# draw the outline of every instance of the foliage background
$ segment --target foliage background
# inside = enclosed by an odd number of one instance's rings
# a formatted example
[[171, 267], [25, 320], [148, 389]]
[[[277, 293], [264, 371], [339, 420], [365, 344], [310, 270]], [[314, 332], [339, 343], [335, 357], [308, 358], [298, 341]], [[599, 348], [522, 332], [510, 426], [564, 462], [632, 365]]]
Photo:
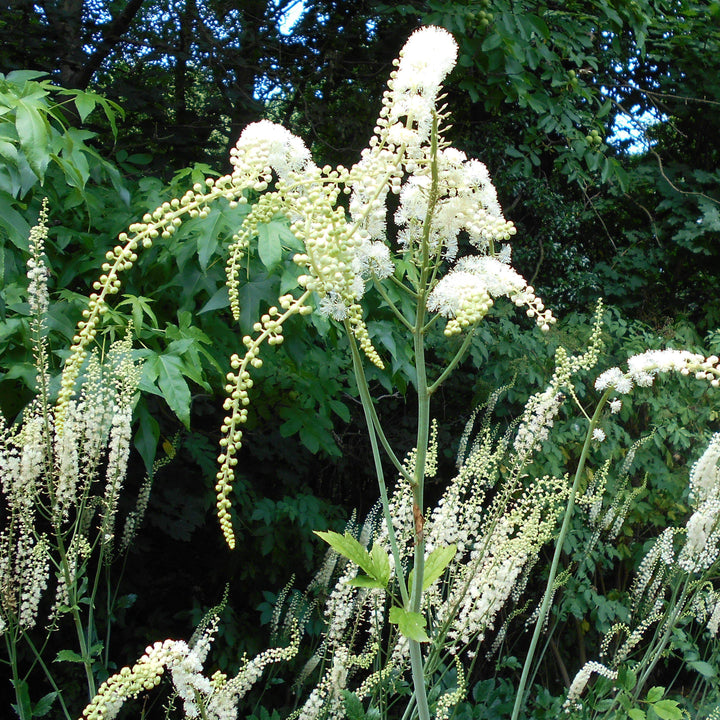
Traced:
[[[596, 296], [607, 299], [607, 366], [647, 347], [681, 346], [719, 352], [720, 218], [720, 3], [664, 0], [542, 2], [538, 0], [424, 1], [406, 2], [306, 0], [295, 25], [283, 20], [300, 4], [292, 0], [97, 0], [12, 0], [0, 13], [0, 238], [3, 281], [0, 293], [0, 407], [10, 417], [20, 411], [34, 382], [28, 348], [23, 254], [43, 197], [49, 197], [53, 224], [47, 250], [54, 281], [50, 331], [53, 348], [69, 344], [83, 299], [114, 236], [140, 215], [209, 174], [226, 171], [228, 150], [247, 123], [267, 116], [307, 139], [318, 162], [352, 164], [369, 137], [392, 59], [414, 27], [434, 22], [453, 32], [460, 46], [458, 68], [448, 81], [448, 103], [453, 112], [452, 144], [487, 163], [506, 215], [518, 225], [513, 262], [564, 320], [548, 339], [514, 329], [499, 309], [474, 343], [471, 363], [462, 369], [435, 406], [448, 468], [467, 414], [495, 387], [515, 379], [499, 419], [508, 421], [549, 373], [555, 345], [582, 345]], [[147, 521], [121, 582], [129, 600], [114, 652], [119, 664], [157, 637], [188, 637], [205, 608], [215, 604], [230, 578], [230, 600], [216, 660], [230, 670], [243, 650], [253, 651], [267, 643], [258, 616], [293, 573], [307, 581], [321, 552], [309, 530], [342, 526], [353, 509], [363, 516], [376, 496], [355, 390], [347, 372], [347, 349], [326, 321], [288, 329], [286, 342], [265, 365], [258, 380], [234, 507], [243, 540], [235, 554], [225, 550], [213, 519], [214, 466], [226, 360], [261, 308], [274, 301], [296, 271], [290, 259], [294, 239], [280, 222], [265, 226], [243, 295], [241, 328], [229, 323], [222, 254], [242, 211], [215, 208], [209, 222], [184, 225], [177, 236], [142, 255], [107, 323], [107, 340], [122, 333], [131, 317], [145, 364], [130, 485], [179, 432], [179, 448], [171, 469], [157, 479]], [[615, 551], [621, 570], [598, 567], [560, 608], [557, 644], [592, 655], [598, 634], [614, 619], [613, 599], [600, 601], [596, 588], [625, 579], [653, 529], [685, 512], [686, 465], [698, 455], [702, 437], [718, 427], [718, 415], [702, 390], [689, 387], [678, 400], [654, 394], [625, 418], [629, 444], [655, 424], [658, 428], [638, 464], [650, 473], [648, 488]], [[411, 445], [412, 352], [378, 309], [369, 331], [391, 363], [371, 376], [382, 396], [378, 408], [397, 434], [390, 440], [403, 451]], [[560, 682], [577, 669], [549, 659], [548, 670]], [[574, 459], [548, 447], [548, 473]], [[569, 419], [558, 439], [573, 438]]]

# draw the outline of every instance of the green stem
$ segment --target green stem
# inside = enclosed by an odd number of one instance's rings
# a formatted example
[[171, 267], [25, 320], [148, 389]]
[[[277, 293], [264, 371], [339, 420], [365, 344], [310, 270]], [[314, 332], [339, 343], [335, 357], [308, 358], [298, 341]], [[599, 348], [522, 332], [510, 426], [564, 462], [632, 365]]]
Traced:
[[361, 397], [361, 402], [365, 398], [363, 405], [364, 410], [370, 414], [373, 426], [380, 443], [394, 466], [406, 481], [411, 485], [413, 479], [399, 460], [392, 449], [387, 439], [383, 430], [372, 400], [362, 364], [362, 360], [351, 329], [346, 327], [353, 355], [353, 361], [354, 371]]
[[63, 710], [63, 712], [67, 720], [73, 720], [73, 716], [69, 711], [66, 705], [61, 691], [55, 681], [53, 676], [44, 661], [41, 652], [37, 650], [37, 649], [27, 633], [24, 633], [24, 637], [35, 657], [36, 661], [43, 671], [48, 681], [55, 692], [56, 692], [58, 700]]
[[591, 419], [568, 499], [564, 517], [560, 532], [556, 541], [555, 550], [544, 595], [526, 659], [517, 689], [511, 720], [518, 720], [519, 715], [525, 704], [526, 685], [530, 672], [534, 655], [549, 609], [554, 590], [554, 584], [557, 574], [564, 541], [568, 533], [574, 509], [575, 500], [593, 437], [593, 433], [606, 402], [613, 388], [604, 393]]
[[92, 661], [89, 651], [89, 645], [79, 610], [79, 599], [77, 595], [77, 586], [76, 579], [71, 574], [64, 541], [58, 527], [55, 531], [56, 544], [58, 551], [61, 571], [65, 580], [68, 596], [68, 604], [75, 628], [80, 652], [85, 672], [89, 698], [92, 699], [96, 694], [96, 688], [92, 670]]
[[[410, 606], [411, 612], [420, 613], [422, 609], [422, 598], [425, 552], [425, 544], [423, 528], [424, 520], [424, 481], [429, 433], [430, 418], [429, 409], [430, 395], [428, 390], [424, 354], [424, 338], [422, 332], [424, 305], [419, 305], [414, 338], [418, 399], [418, 421], [415, 468], [413, 487], [413, 513], [415, 524], [414, 578]], [[418, 641], [409, 638], [409, 647], [414, 690], [420, 720], [429, 720], [430, 717], [421, 647]]]
[[16, 650], [17, 640], [15, 636], [15, 632], [12, 632], [13, 638], [10, 638], [10, 632], [5, 632], [5, 641], [7, 650], [8, 660], [11, 667], [12, 682], [16, 704], [16, 710], [21, 720], [32, 720], [25, 713], [25, 705], [20, 691], [21, 685], [24, 681], [20, 678], [17, 665], [17, 659]]
[[388, 305], [395, 316], [407, 330], [412, 331], [413, 327], [397, 308], [380, 281], [376, 281], [375, 286], [379, 293]]
[[393, 519], [390, 511], [388, 494], [384, 478], [384, 473], [378, 447], [377, 436], [373, 416], [372, 400], [362, 366], [362, 359], [351, 329], [346, 321], [345, 325], [350, 344], [353, 362], [354, 373], [360, 394], [371, 444], [377, 480], [381, 497], [381, 502], [388, 532], [388, 536], [395, 565], [395, 572], [404, 606], [407, 605], [409, 599], [405, 580], [403, 576], [399, 548], [394, 530]]
[[471, 342], [477, 326], [473, 326], [467, 333], [461, 346], [449, 364], [435, 381], [428, 389], [428, 392], [431, 396], [452, 372], [465, 355]]

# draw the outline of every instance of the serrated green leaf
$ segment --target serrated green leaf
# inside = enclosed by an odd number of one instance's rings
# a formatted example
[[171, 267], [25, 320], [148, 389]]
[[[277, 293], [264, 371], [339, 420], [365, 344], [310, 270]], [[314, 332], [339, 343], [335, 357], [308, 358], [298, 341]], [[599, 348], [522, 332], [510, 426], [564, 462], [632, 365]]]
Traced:
[[27, 252], [29, 247], [28, 238], [30, 227], [26, 220], [15, 208], [12, 198], [4, 192], [0, 192], [0, 235], [6, 233], [11, 242], [22, 251]]
[[665, 688], [658, 686], [654, 686], [647, 692], [646, 699], [647, 703], [655, 703], [663, 698], [665, 692]]
[[457, 552], [457, 546], [453, 544], [443, 547], [437, 547], [425, 560], [425, 564], [423, 580], [423, 591], [428, 589], [432, 583], [441, 576]]
[[226, 285], [221, 286], [197, 313], [200, 314], [211, 312], [215, 310], [227, 308], [230, 305], [228, 289]]
[[362, 703], [357, 695], [347, 690], [343, 690], [342, 695], [346, 713], [349, 720], [365, 720], [365, 714]]
[[277, 221], [272, 221], [269, 223], [263, 224], [258, 227], [258, 252], [260, 259], [267, 270], [271, 270], [281, 262], [282, 258], [282, 245], [280, 231], [283, 226]]
[[198, 258], [202, 271], [206, 270], [210, 260], [220, 247], [220, 236], [226, 224], [226, 220], [223, 214], [221, 206], [215, 206], [210, 211], [209, 216], [196, 226], [201, 230], [197, 240], [198, 254]]
[[426, 620], [424, 616], [420, 613], [412, 612], [396, 606], [390, 608], [389, 619], [390, 623], [397, 624], [399, 630], [402, 635], [412, 640], [419, 642], [429, 642], [430, 640], [425, 630]]
[[356, 538], [352, 537], [347, 531], [344, 535], [331, 531], [322, 532], [320, 531], [313, 532], [326, 542], [337, 552], [347, 558], [352, 562], [359, 566], [367, 575], [372, 577], [373, 573], [372, 561], [369, 553]]
[[53, 691], [42, 697], [34, 706], [32, 716], [35, 717], [44, 717], [50, 710], [54, 701], [58, 695], [58, 692]]
[[92, 94], [86, 93], [78, 93], [75, 98], [74, 102], [81, 120], [83, 122], [94, 109], [96, 105], [96, 99]]
[[156, 355], [154, 362], [158, 372], [157, 383], [163, 397], [170, 408], [186, 427], [190, 427], [190, 415], [191, 395], [189, 387], [183, 376], [183, 363], [179, 357], [172, 355]]
[[36, 108], [19, 99], [16, 108], [16, 115], [15, 126], [22, 148], [33, 171], [42, 183], [44, 174], [50, 159], [47, 149], [48, 133], [48, 125], [47, 121]]
[[618, 683], [624, 690], [629, 691], [633, 690], [637, 682], [637, 676], [634, 670], [627, 668], [621, 668], [618, 674]]
[[370, 555], [372, 566], [372, 577], [380, 583], [382, 587], [387, 587], [390, 576], [390, 566], [388, 554], [381, 546], [374, 544], [371, 550]]
[[54, 662], [64, 662], [83, 663], [84, 661], [83, 657], [79, 654], [73, 651], [68, 649], [64, 649], [59, 651], [56, 656]]
[[16, 698], [19, 700], [19, 706], [13, 704], [12, 707], [21, 718], [32, 717], [32, 708], [29, 694], [29, 690], [27, 682], [21, 679], [17, 680], [18, 681], [10, 680], [15, 689]]
[[[427, 590], [443, 573], [448, 565], [456, 554], [457, 548], [455, 544], [443, 547], [439, 547], [432, 551], [425, 560], [423, 576], [423, 591]], [[409, 592], [412, 593], [414, 574], [414, 570], [412, 570], [408, 578], [409, 588]]]
[[652, 707], [655, 713], [663, 720], [682, 720], [683, 716], [683, 713], [676, 701], [667, 699], [665, 700], [661, 700], [653, 704]]

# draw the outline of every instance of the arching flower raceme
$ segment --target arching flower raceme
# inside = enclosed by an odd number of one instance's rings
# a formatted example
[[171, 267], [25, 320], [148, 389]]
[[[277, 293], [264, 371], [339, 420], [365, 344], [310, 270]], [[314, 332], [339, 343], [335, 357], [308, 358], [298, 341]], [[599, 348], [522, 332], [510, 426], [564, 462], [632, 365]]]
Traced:
[[702, 355], [684, 350], [667, 349], [663, 350], [651, 350], [628, 358], [628, 371], [624, 372], [618, 367], [611, 368], [604, 372], [596, 379], [595, 387], [599, 392], [612, 388], [620, 394], [628, 394], [634, 386], [643, 387], [651, 386], [658, 375], [672, 371], [676, 371], [683, 375], [693, 375], [696, 379], [709, 381], [712, 387], [720, 387], [720, 369], [718, 356], [711, 356], [706, 358]]
[[527, 315], [534, 318], [540, 328], [546, 331], [555, 320], [550, 311], [545, 309], [541, 300], [535, 296], [534, 290], [513, 268], [494, 257], [486, 256], [469, 256], [460, 259], [453, 270], [440, 280], [428, 298], [427, 306], [429, 310], [438, 312], [449, 320], [445, 330], [445, 335], [453, 335], [476, 323], [483, 318], [493, 304], [493, 298], [506, 296], [519, 306], [523, 305], [527, 306]]

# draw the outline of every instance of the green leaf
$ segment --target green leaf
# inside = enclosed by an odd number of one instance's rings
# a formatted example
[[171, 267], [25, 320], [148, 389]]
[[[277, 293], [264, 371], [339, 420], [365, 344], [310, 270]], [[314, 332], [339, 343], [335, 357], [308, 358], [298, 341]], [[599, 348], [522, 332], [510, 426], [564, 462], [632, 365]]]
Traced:
[[700, 674], [705, 677], [710, 678], [717, 676], [717, 670], [713, 666], [706, 662], [702, 661], [691, 661], [687, 664], [695, 670]]
[[54, 701], [58, 695], [58, 692], [52, 691], [41, 698], [35, 705], [33, 709], [33, 717], [44, 717], [50, 710]]
[[425, 565], [423, 579], [423, 591], [428, 589], [432, 583], [441, 576], [457, 552], [457, 546], [453, 544], [448, 546], [435, 548], [425, 560]]
[[69, 649], [59, 650], [53, 662], [64, 662], [83, 663], [84, 661], [83, 657], [79, 654]]
[[44, 178], [44, 174], [50, 159], [47, 149], [49, 125], [46, 120], [35, 107], [21, 100], [17, 101], [15, 125], [23, 150], [33, 171], [42, 182]]
[[646, 701], [651, 704], [656, 702], [662, 699], [665, 692], [665, 687], [655, 686], [650, 689], [647, 693], [646, 697]]
[[642, 709], [636, 708], [632, 708], [627, 711], [628, 717], [631, 720], [646, 720], [646, 713]]
[[[453, 544], [445, 547], [439, 547], [432, 551], [425, 559], [425, 563], [423, 575], [423, 591], [427, 590], [442, 574], [455, 555], [457, 550], [457, 546]], [[410, 573], [408, 578], [409, 592], [412, 593], [414, 573], [414, 568]]]
[[402, 635], [412, 640], [419, 642], [429, 642], [430, 640], [425, 630], [426, 620], [421, 613], [412, 612], [396, 606], [390, 608], [389, 619], [390, 623], [397, 624], [399, 630]]
[[342, 695], [346, 713], [349, 720], [365, 720], [365, 714], [362, 703], [355, 693], [353, 693], [347, 690], [342, 690]]
[[149, 366], [148, 370], [156, 372], [157, 382], [161, 395], [165, 400], [170, 408], [187, 428], [190, 424], [190, 415], [191, 393], [183, 374], [183, 364], [181, 359], [174, 355], [156, 355], [145, 364]]
[[371, 550], [370, 555], [372, 566], [372, 577], [381, 583], [381, 587], [387, 587], [390, 576], [390, 567], [389, 558], [385, 550], [380, 546], [374, 544]]
[[201, 314], [229, 307], [230, 303], [227, 285], [224, 285], [219, 288], [198, 312], [198, 314]]
[[159, 424], [155, 418], [150, 413], [145, 404], [142, 404], [137, 407], [138, 425], [134, 438], [134, 444], [141, 456], [145, 465], [147, 472], [151, 472], [156, 455], [160, 434]]
[[12, 706], [20, 718], [32, 718], [32, 708], [29, 694], [29, 690], [27, 682], [21, 679], [17, 681], [10, 680], [15, 688], [15, 692], [20, 706], [12, 705]]
[[0, 191], [0, 234], [7, 233], [8, 238], [16, 247], [27, 253], [29, 246], [28, 238], [30, 230], [30, 226], [25, 219], [14, 207], [13, 199], [6, 193]]
[[266, 269], [270, 270], [277, 266], [282, 260], [282, 245], [280, 232], [284, 227], [279, 221], [272, 221], [269, 223], [263, 224], [258, 227], [258, 253], [261, 260]]
[[86, 93], [78, 93], [74, 102], [81, 120], [84, 121], [88, 115], [92, 112], [96, 105], [96, 99], [92, 94]]
[[385, 588], [387, 584], [381, 582], [381, 581], [366, 575], [359, 575], [354, 578], [347, 581], [349, 585], [356, 587], [377, 588], [381, 589]]
[[314, 533], [324, 540], [337, 552], [347, 558], [352, 562], [359, 566], [367, 575], [373, 577], [373, 568], [371, 556], [359, 541], [346, 532], [344, 535], [331, 531], [322, 532], [320, 531], [314, 531]]
[[682, 720], [683, 716], [683, 713], [678, 704], [677, 701], [667, 699], [665, 700], [661, 700], [653, 704], [652, 707], [656, 714], [663, 720]]
[[620, 668], [618, 675], [618, 683], [623, 689], [629, 692], [634, 688], [637, 682], [637, 676], [634, 670], [627, 668]]

